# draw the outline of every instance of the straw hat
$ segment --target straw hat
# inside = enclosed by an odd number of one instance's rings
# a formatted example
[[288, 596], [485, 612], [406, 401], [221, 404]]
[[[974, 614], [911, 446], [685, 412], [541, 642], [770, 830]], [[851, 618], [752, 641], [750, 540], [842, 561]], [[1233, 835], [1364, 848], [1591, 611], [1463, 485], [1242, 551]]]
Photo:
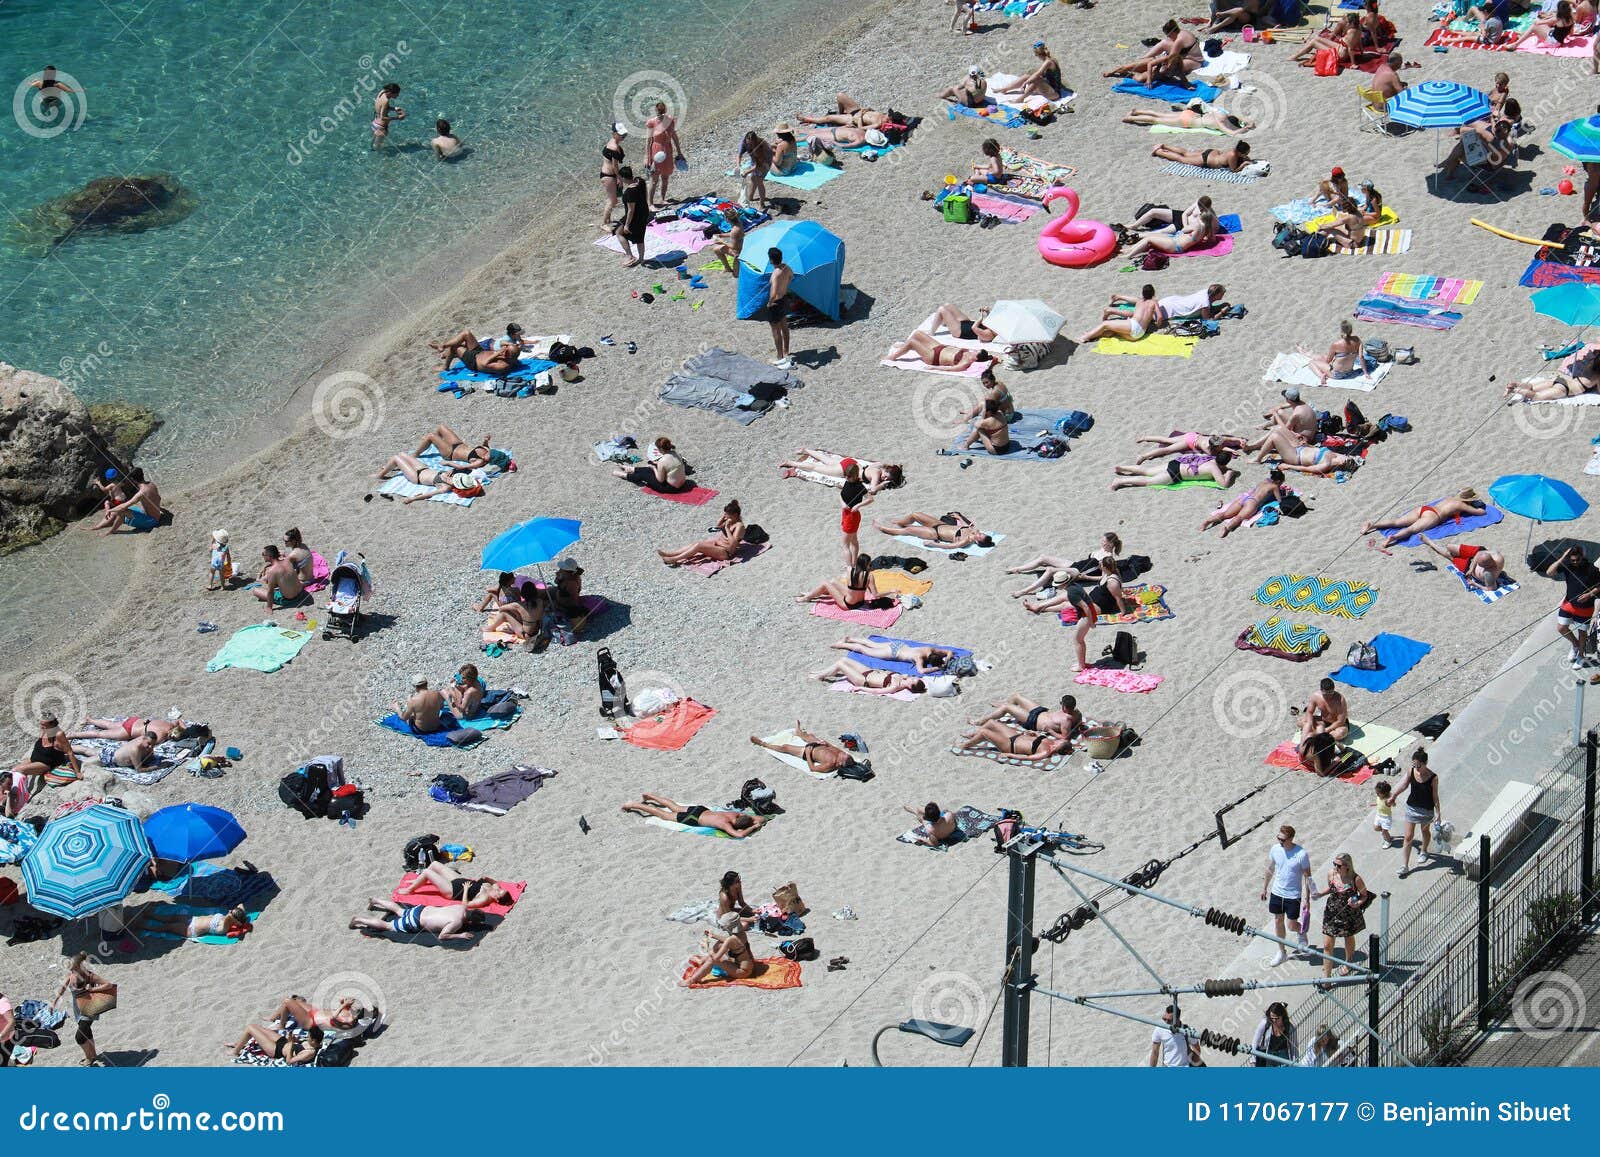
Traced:
[[779, 135], [784, 134], [793, 134], [793, 129], [789, 122], [785, 120], [777, 122], [774, 128], [774, 133]]

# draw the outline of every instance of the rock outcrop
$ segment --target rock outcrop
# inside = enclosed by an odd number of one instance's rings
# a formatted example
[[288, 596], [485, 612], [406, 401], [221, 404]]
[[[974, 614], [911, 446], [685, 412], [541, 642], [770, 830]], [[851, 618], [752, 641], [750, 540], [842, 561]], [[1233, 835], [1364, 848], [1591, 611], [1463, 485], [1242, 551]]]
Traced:
[[198, 199], [171, 174], [157, 174], [94, 178], [81, 188], [41, 204], [23, 216], [16, 227], [23, 245], [57, 245], [73, 237], [102, 232], [129, 233], [173, 224], [189, 215], [198, 206]]

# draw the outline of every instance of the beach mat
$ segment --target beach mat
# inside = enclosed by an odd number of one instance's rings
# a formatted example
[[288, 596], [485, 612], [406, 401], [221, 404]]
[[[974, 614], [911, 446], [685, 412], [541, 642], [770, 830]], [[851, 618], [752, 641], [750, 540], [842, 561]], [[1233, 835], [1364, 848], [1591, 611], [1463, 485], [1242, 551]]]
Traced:
[[947, 101], [950, 119], [959, 116], [977, 120], [984, 124], [1013, 129], [1025, 126], [1027, 121], [1012, 109], [998, 105], [993, 99], [987, 99], [983, 108], [976, 108]]
[[1407, 298], [1395, 295], [1374, 293], [1364, 296], [1358, 301], [1355, 311], [1356, 319], [1377, 323], [1396, 324], [1436, 331], [1450, 331], [1463, 320], [1463, 315], [1442, 305]]
[[1258, 604], [1294, 611], [1306, 611], [1352, 619], [1360, 619], [1375, 605], [1379, 592], [1366, 583], [1354, 580], [1331, 579], [1300, 574], [1281, 574], [1266, 579], [1251, 597]]
[[[1167, 589], [1164, 585], [1139, 583], [1126, 585], [1123, 592], [1138, 604], [1138, 610], [1132, 613], [1102, 614], [1097, 615], [1096, 625], [1126, 625], [1156, 622], [1174, 618], [1175, 614], [1166, 602]], [[1075, 626], [1079, 618], [1077, 610], [1069, 605], [1058, 610], [1058, 616], [1063, 626]]]
[[1164, 681], [1163, 676], [1128, 670], [1091, 667], [1074, 675], [1074, 683], [1104, 687], [1123, 693], [1150, 693]]
[[[711, 978], [687, 985], [692, 989], [744, 987], [766, 990], [784, 990], [802, 987], [802, 964], [777, 955], [776, 957], [756, 958], [754, 975], [741, 979]], [[684, 970], [681, 978], [685, 979], [698, 967], [691, 962]]]
[[457, 366], [451, 370], [439, 372], [438, 377], [445, 385], [441, 387], [441, 393], [452, 385], [468, 383], [492, 383], [502, 380], [530, 380], [538, 374], [553, 369], [557, 366], [557, 362], [535, 358], [523, 358], [516, 369], [507, 374], [503, 379], [494, 375], [468, 370], [463, 366]]
[[1050, 457], [1039, 455], [1038, 450], [1047, 440], [1070, 437], [1058, 431], [1058, 424], [1069, 418], [1074, 419], [1070, 428], [1083, 429], [1086, 423], [1092, 423], [1092, 418], [1083, 412], [1060, 409], [1018, 409], [1010, 427], [1011, 434], [1010, 451], [1000, 454], [992, 453], [980, 443], [965, 448], [961, 445], [972, 432], [975, 423], [971, 423], [954, 437], [946, 452], [958, 456], [986, 457], [999, 460], [1018, 460], [1049, 463], [1061, 462], [1066, 456]]
[[[212, 946], [226, 946], [238, 944], [248, 937], [231, 937], [224, 935], [203, 935], [196, 937], [187, 937], [173, 932], [143, 929], [133, 929], [135, 937], [168, 940], [185, 941]], [[166, 916], [205, 917], [230, 910], [230, 908], [213, 905], [200, 905], [180, 902], [161, 904], [155, 913]], [[247, 909], [247, 918], [253, 926], [262, 917], [262, 911]]]
[[1032, 769], [1057, 770], [1067, 765], [1072, 757], [1071, 751], [1060, 752], [1042, 761], [1024, 759], [1000, 752], [992, 747], [973, 749], [967, 749], [952, 744], [948, 749], [949, 753], [956, 756], [982, 758], [1001, 765]]
[[[482, 729], [465, 727], [454, 715], [447, 711], [440, 714], [440, 730], [431, 732], [418, 732], [396, 712], [376, 720], [377, 724], [397, 734], [420, 741], [429, 747], [468, 747], [482, 741], [485, 735]], [[452, 735], [459, 737], [459, 741], [452, 739]]]
[[905, 609], [898, 604], [884, 608], [862, 608], [842, 609], [831, 601], [810, 603], [810, 614], [815, 617], [854, 624], [876, 629], [882, 629], [894, 626]]
[[922, 580], [897, 570], [880, 569], [871, 571], [875, 587], [882, 594], [909, 595], [922, 599], [930, 592], [934, 584], [932, 580]]
[[1383, 632], [1373, 638], [1370, 643], [1378, 652], [1379, 670], [1362, 670], [1347, 664], [1330, 673], [1330, 677], [1339, 682], [1375, 693], [1387, 690], [1421, 661], [1432, 649], [1431, 645], [1399, 635]]
[[649, 825], [658, 827], [681, 834], [690, 834], [705, 837], [724, 839], [733, 839], [731, 835], [718, 829], [704, 826], [695, 826], [680, 824], [676, 822], [655, 817], [644, 817], [644, 822]]
[[743, 543], [729, 560], [712, 560], [682, 565], [678, 569], [709, 577], [729, 567], [747, 562], [763, 554], [771, 548], [770, 542], [757, 545]]
[[842, 169], [801, 160], [790, 174], [783, 174], [773, 170], [768, 171], [766, 181], [805, 191], [815, 190], [845, 173]]
[[1167, 174], [1201, 179], [1214, 180], [1222, 183], [1242, 185], [1252, 185], [1260, 179], [1256, 174], [1236, 172], [1223, 168], [1210, 168], [1173, 161], [1169, 161], [1161, 167], [1159, 171]]
[[631, 745], [652, 750], [681, 750], [716, 713], [712, 708], [691, 699], [680, 699], [662, 712], [642, 719], [622, 730], [622, 738]]
[[943, 549], [915, 537], [906, 535], [889, 535], [889, 539], [906, 547], [930, 550], [937, 554], [947, 556], [958, 551], [966, 553], [970, 558], [980, 558], [992, 552], [1006, 539], [1005, 535], [993, 532], [985, 532], [991, 539], [994, 545], [985, 547], [975, 545], [958, 548], [952, 547]]
[[690, 489], [677, 493], [663, 493], [647, 487], [637, 487], [640, 493], [678, 504], [697, 506], [704, 505], [719, 495], [718, 491], [697, 484]]
[[1409, 274], [1390, 271], [1382, 274], [1372, 291], [1377, 294], [1390, 294], [1419, 301], [1445, 305], [1473, 305], [1484, 286], [1484, 281], [1419, 274]]
[[1507, 595], [1521, 589], [1519, 584], [1504, 574], [1500, 576], [1497, 588], [1490, 590], [1471, 580], [1453, 565], [1443, 568], [1455, 576], [1467, 592], [1477, 597], [1481, 602], [1491, 605]]
[[1207, 478], [1203, 479], [1186, 479], [1177, 483], [1167, 483], [1152, 485], [1145, 489], [1171, 491], [1193, 488], [1223, 489], [1222, 485], [1213, 479]]
[[1278, 353], [1263, 375], [1262, 382], [1312, 387], [1320, 385], [1369, 392], [1375, 389], [1388, 375], [1392, 368], [1392, 363], [1381, 363], [1358, 378], [1340, 379], [1329, 378], [1326, 382], [1320, 382], [1305, 356], [1297, 353]]
[[[1332, 212], [1327, 212], [1302, 222], [1301, 228], [1308, 232], [1317, 232], [1323, 227], [1334, 223], [1338, 218], [1339, 214]], [[1385, 205], [1381, 211], [1379, 221], [1368, 226], [1369, 230], [1386, 227], [1399, 223], [1399, 215], [1391, 206]]]
[[[802, 758], [788, 753], [762, 748], [766, 755], [814, 779], [836, 779], [837, 772], [821, 773], [813, 771]], [[804, 741], [791, 729], [784, 730], [764, 738], [764, 742], [782, 745], [803, 745]]]
[[[917, 676], [915, 665], [907, 661], [871, 657], [852, 651], [847, 651], [849, 656], [869, 668], [890, 671], [910, 676]], [[973, 652], [968, 649], [938, 643], [918, 642], [873, 634], [868, 636], [868, 641], [876, 643], [891, 643], [898, 642], [913, 647], [929, 647], [947, 651], [958, 657], [970, 657]]]
[[1199, 339], [1194, 337], [1183, 337], [1157, 332], [1136, 341], [1107, 337], [1099, 339], [1094, 347], [1096, 353], [1109, 355], [1124, 355], [1190, 358]]
[[1215, 101], [1220, 93], [1218, 88], [1202, 82], [1189, 87], [1168, 83], [1153, 85], [1142, 84], [1130, 78], [1121, 78], [1112, 87], [1113, 92], [1141, 97], [1166, 103], [1186, 103], [1197, 98], [1208, 103]]
[[1252, 651], [1259, 654], [1294, 662], [1309, 661], [1324, 652], [1330, 644], [1329, 636], [1321, 628], [1302, 623], [1284, 622], [1280, 616], [1272, 616], [1252, 624], [1244, 629], [1235, 641], [1236, 649]]
[[[402, 893], [401, 889], [416, 879], [419, 873], [407, 872], [402, 877], [399, 884], [392, 890], [390, 898], [396, 904], [430, 907], [448, 906], [457, 902], [440, 892], [432, 882], [412, 893]], [[495, 883], [512, 894], [511, 904], [494, 903], [477, 910], [488, 914], [504, 916], [508, 914], [527, 888], [527, 881], [510, 881], [496, 880]]]
[[[1415, 534], [1394, 544], [1401, 547], [1421, 547], [1424, 538], [1435, 541], [1457, 536], [1498, 524], [1504, 520], [1504, 513], [1492, 504], [1486, 504], [1486, 509], [1482, 514], [1447, 520], [1443, 523], [1420, 534]], [[1437, 505], [1444, 498], [1432, 500], [1431, 505]]]
[[268, 673], [275, 672], [290, 662], [311, 639], [311, 633], [259, 624], [242, 627], [229, 638], [206, 665], [206, 672], [214, 672], [229, 668], [242, 668]]

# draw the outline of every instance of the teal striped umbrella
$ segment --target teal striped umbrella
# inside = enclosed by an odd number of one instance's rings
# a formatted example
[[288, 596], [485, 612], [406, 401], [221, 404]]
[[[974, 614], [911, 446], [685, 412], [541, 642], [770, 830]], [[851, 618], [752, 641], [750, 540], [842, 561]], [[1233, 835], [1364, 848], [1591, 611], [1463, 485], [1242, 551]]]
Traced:
[[100, 803], [48, 823], [20, 865], [29, 901], [32, 907], [71, 919], [92, 915], [123, 900], [154, 856], [138, 818], [130, 812]]
[[1558, 128], [1551, 141], [1551, 146], [1554, 151], [1577, 162], [1584, 163], [1600, 162], [1600, 114], [1567, 122]]

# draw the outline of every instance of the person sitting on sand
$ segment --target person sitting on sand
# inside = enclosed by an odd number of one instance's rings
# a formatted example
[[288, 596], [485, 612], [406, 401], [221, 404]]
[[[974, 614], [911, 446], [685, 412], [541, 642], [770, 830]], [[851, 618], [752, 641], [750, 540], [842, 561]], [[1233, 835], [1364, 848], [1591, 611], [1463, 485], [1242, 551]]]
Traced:
[[1358, 60], [1362, 50], [1362, 43], [1359, 21], [1356, 13], [1346, 13], [1335, 25], [1312, 33], [1304, 45], [1292, 55], [1291, 60], [1306, 65], [1312, 65], [1319, 50], [1326, 49], [1333, 51], [1341, 68], [1353, 66]]
[[962, 81], [943, 90], [939, 95], [939, 99], [950, 101], [967, 108], [978, 108], [985, 107], [987, 103], [987, 80], [983, 71], [977, 64], [969, 67], [967, 75]]
[[483, 629], [484, 633], [505, 632], [513, 636], [514, 640], [533, 650], [541, 649], [551, 641], [546, 624], [551, 611], [545, 592], [532, 580], [525, 579], [515, 587], [515, 598], [492, 611], [490, 619], [485, 622]]
[[779, 464], [784, 477], [792, 477], [798, 471], [844, 481], [846, 472], [845, 462], [854, 462], [860, 469], [860, 481], [866, 488], [868, 495], [875, 495], [886, 489], [897, 489], [905, 483], [903, 467], [897, 464], [883, 464], [856, 457], [849, 457], [824, 450], [802, 446], [793, 458]]
[[408, 936], [431, 935], [440, 942], [472, 940], [484, 926], [482, 915], [459, 903], [433, 906], [404, 906], [387, 898], [373, 897], [367, 901], [368, 910], [382, 916], [358, 915], [350, 920], [348, 927], [365, 935], [398, 934]]
[[1032, 49], [1038, 63], [1035, 68], [1006, 85], [995, 89], [996, 94], [1024, 98], [1034, 95], [1052, 103], [1063, 99], [1070, 91], [1064, 82], [1060, 65], [1043, 40], [1033, 42]]
[[1287, 386], [1280, 392], [1285, 404], [1271, 408], [1263, 414], [1265, 420], [1260, 428], [1268, 433], [1248, 444], [1245, 448], [1253, 452], [1263, 446], [1274, 429], [1286, 429], [1303, 443], [1314, 443], [1320, 441], [1319, 422], [1316, 411], [1304, 401], [1299, 386]]
[[712, 243], [708, 248], [724, 270], [732, 275], [737, 273], [736, 263], [741, 255], [745, 236], [745, 229], [740, 218], [734, 216], [726, 233], [716, 233], [712, 229], [710, 237]]
[[1256, 485], [1249, 493], [1236, 498], [1206, 517], [1200, 525], [1200, 530], [1204, 531], [1221, 524], [1223, 539], [1255, 516], [1264, 505], [1282, 500], [1284, 494], [1285, 476], [1280, 469], [1274, 468], [1269, 471], [1268, 479]]
[[1340, 472], [1352, 472], [1362, 465], [1363, 460], [1359, 456], [1337, 453], [1326, 447], [1308, 446], [1297, 436], [1282, 426], [1267, 432], [1264, 442], [1259, 445], [1256, 459], [1257, 463], [1265, 463], [1274, 458], [1278, 459], [1283, 468], [1300, 472], [1321, 475]]
[[1302, 740], [1314, 734], [1323, 733], [1336, 740], [1344, 740], [1349, 736], [1350, 724], [1347, 700], [1337, 691], [1335, 682], [1330, 678], [1324, 677], [1319, 682], [1318, 690], [1312, 694], [1304, 707], [1299, 710], [1298, 731]]
[[640, 487], [662, 494], [679, 494], [694, 488], [687, 478], [687, 467], [670, 438], [662, 436], [656, 438], [647, 452], [647, 461], [642, 465], [613, 469], [612, 475]]
[[305, 543], [301, 531], [296, 527], [292, 527], [284, 532], [282, 540], [285, 558], [295, 570], [303, 585], [315, 581], [315, 554]]
[[1041, 555], [1032, 560], [1006, 570], [1005, 574], [1036, 574], [1048, 571], [1067, 570], [1075, 571], [1084, 569], [1084, 562], [1092, 563], [1096, 569], [1102, 559], [1109, 557], [1115, 560], [1119, 559], [1123, 550], [1123, 544], [1116, 532], [1105, 532], [1102, 537], [1100, 546], [1090, 554], [1089, 559], [1072, 562], [1052, 556]]
[[986, 350], [972, 350], [940, 343], [931, 336], [921, 331], [915, 331], [904, 341], [892, 347], [887, 356], [887, 360], [896, 361], [913, 352], [925, 365], [958, 373], [964, 372], [976, 363], [986, 363], [993, 360], [993, 355]]
[[1439, 167], [1440, 173], [1444, 178], [1454, 178], [1466, 158], [1466, 140], [1474, 135], [1481, 143], [1489, 165], [1497, 177], [1499, 169], [1511, 159], [1519, 147], [1517, 139], [1521, 118], [1520, 103], [1514, 98], [1507, 98], [1498, 112], [1492, 113], [1487, 119], [1479, 120], [1457, 129], [1458, 140]]
[[887, 113], [868, 108], [841, 91], [835, 98], [835, 111], [815, 116], [800, 114], [796, 119], [807, 125], [838, 126], [863, 130], [870, 128], [879, 128], [891, 119]]
[[476, 718], [481, 712], [486, 686], [474, 664], [468, 663], [461, 666], [453, 679], [444, 686], [443, 693], [451, 712], [460, 720]]
[[253, 1043], [268, 1057], [292, 1067], [304, 1066], [312, 1063], [321, 1049], [325, 1035], [321, 1028], [307, 1025], [305, 1039], [301, 1040], [287, 1032], [252, 1023], [246, 1026], [243, 1034], [237, 1041], [223, 1044], [224, 1049], [230, 1056], [239, 1057]]
[[495, 586], [486, 590], [484, 597], [476, 607], [477, 611], [484, 613], [515, 603], [518, 598], [517, 590], [518, 576], [512, 572], [500, 572]]
[[1000, 402], [987, 399], [983, 404], [983, 414], [974, 422], [972, 430], [956, 445], [958, 450], [970, 449], [975, 445], [981, 443], [985, 451], [992, 455], [1009, 454], [1020, 447], [1012, 442], [1009, 425], [1004, 416]]
[[1002, 185], [1011, 180], [1014, 174], [1008, 172], [1004, 163], [1001, 146], [997, 140], [991, 137], [984, 140], [979, 147], [984, 160], [973, 167], [970, 178], [972, 182], [993, 186]]
[[1182, 223], [1149, 231], [1122, 256], [1128, 259], [1134, 259], [1153, 249], [1170, 254], [1180, 254], [1213, 245], [1220, 231], [1220, 222], [1212, 209], [1209, 197], [1201, 197], [1197, 203], [1198, 210], [1192, 221], [1187, 213]]
[[1504, 571], [1505, 559], [1503, 554], [1470, 544], [1459, 544], [1448, 550], [1426, 537], [1422, 540], [1423, 545], [1441, 557], [1469, 581], [1490, 592], [1497, 589]]
[[1141, 289], [1140, 297], [1131, 315], [1127, 315], [1114, 308], [1107, 308], [1099, 324], [1076, 340], [1081, 345], [1107, 338], [1129, 341], [1138, 341], [1161, 327], [1166, 320], [1157, 301], [1155, 286], [1146, 283]]
[[1156, 146], [1150, 154], [1156, 158], [1201, 168], [1214, 169], [1226, 169], [1235, 173], [1251, 162], [1249, 142], [1240, 138], [1228, 149], [1216, 148], [1194, 149], [1164, 143]]
[[1236, 0], [1233, 6], [1225, 6], [1224, 0], [1210, 0], [1210, 22], [1203, 30], [1203, 34], [1208, 36], [1229, 28], [1251, 26], [1259, 28], [1266, 24], [1266, 0]]
[[961, 512], [950, 512], [937, 518], [922, 512], [914, 512], [883, 523], [873, 521], [873, 526], [886, 535], [911, 537], [940, 549], [961, 549], [974, 546], [988, 548], [994, 545], [993, 537], [984, 533]]
[[1008, 424], [1016, 418], [1015, 400], [1008, 387], [997, 379], [991, 362], [982, 372], [979, 379], [983, 394], [972, 408], [962, 413], [962, 420], [975, 421], [983, 417], [993, 407], [994, 415], [1001, 421]]
[[428, 678], [418, 674], [411, 680], [411, 692], [405, 703], [396, 701], [394, 707], [396, 713], [418, 734], [432, 733], [442, 730], [441, 715], [445, 706], [444, 696], [439, 692], [430, 688]]
[[800, 603], [828, 601], [841, 610], [850, 610], [879, 598], [872, 572], [870, 555], [863, 553], [858, 555], [847, 576], [842, 579], [828, 580], [804, 594], [794, 596], [794, 601]]
[[955, 657], [950, 650], [918, 645], [898, 640], [876, 641], [864, 637], [848, 636], [829, 645], [833, 649], [847, 651], [867, 657], [910, 664], [918, 675], [939, 675]]
[[1343, 197], [1336, 200], [1333, 207], [1333, 221], [1321, 227], [1320, 232], [1334, 245], [1353, 249], [1361, 247], [1366, 239], [1368, 222], [1364, 213], [1353, 198]]
[[853, 761], [853, 756], [842, 748], [806, 731], [797, 719], [792, 732], [802, 742], [790, 744], [773, 744], [753, 735], [748, 738], [752, 744], [765, 750], [801, 759], [810, 771], [820, 774], [831, 774]]
[[1159, 126], [1198, 130], [1207, 129], [1230, 136], [1242, 135], [1256, 128], [1256, 121], [1241, 118], [1219, 107], [1206, 105], [1203, 101], [1196, 100], [1178, 111], [1135, 109], [1122, 118], [1124, 123], [1142, 126]]
[[273, 610], [296, 603], [306, 595], [300, 575], [290, 561], [282, 555], [277, 546], [269, 545], [262, 550], [263, 566], [256, 577], [257, 585], [252, 592], [257, 599], [265, 603]]
[[1083, 714], [1078, 710], [1076, 698], [1070, 694], [1061, 697], [1059, 709], [1051, 710], [1018, 694], [1013, 694], [1004, 701], [994, 705], [990, 712], [968, 722], [976, 727], [1010, 718], [1024, 731], [1041, 732], [1066, 741], [1075, 737], [1084, 725]]
[[[1098, 614], [1112, 615], [1132, 613], [1137, 609], [1134, 601], [1126, 596], [1115, 559], [1102, 559], [1092, 587], [1070, 579], [1055, 587], [1056, 593], [1038, 600], [1024, 601], [1023, 608], [1031, 613], [1047, 613], [1072, 604], [1081, 596], [1086, 597]], [[1055, 572], [1059, 576], [1065, 572]], [[1091, 576], [1079, 576], [1086, 579]]]
[[1570, 0], [1557, 0], [1553, 10], [1540, 12], [1526, 29], [1514, 40], [1510, 42], [1510, 50], [1515, 50], [1531, 40], [1536, 40], [1540, 45], [1550, 48], [1559, 48], [1575, 32], [1575, 18]]
[[409, 896], [431, 886], [434, 891], [471, 910], [483, 909], [496, 905], [511, 907], [517, 898], [497, 881], [489, 877], [469, 877], [442, 862], [435, 861], [427, 865], [411, 880], [396, 889], [396, 896]]
[[734, 500], [727, 504], [718, 520], [714, 536], [675, 550], [656, 550], [659, 557], [668, 567], [707, 562], [726, 562], [735, 555], [743, 544], [747, 528], [738, 501]]
[[774, 129], [774, 138], [771, 150], [770, 171], [783, 175], [791, 175], [796, 171], [802, 159], [793, 127], [786, 121], [779, 121]]
[[903, 691], [918, 695], [925, 693], [927, 687], [924, 680], [894, 672], [868, 667], [856, 660], [844, 658], [836, 661], [828, 667], [809, 674], [808, 678], [829, 683], [844, 681], [859, 691], [889, 696], [895, 695]]
[[688, 971], [678, 984], [685, 987], [701, 983], [708, 979], [719, 980], [748, 979], [756, 973], [756, 962], [747, 935], [748, 926], [754, 922], [755, 917], [743, 917], [733, 911], [718, 916], [718, 931], [704, 931], [702, 938], [702, 953], [691, 958]]
[[449, 371], [453, 361], [459, 359], [466, 370], [498, 377], [504, 377], [518, 368], [523, 347], [522, 326], [511, 322], [506, 328], [506, 337], [496, 348], [489, 348], [493, 343], [480, 341], [470, 330], [464, 330], [444, 343], [428, 342], [429, 347], [442, 355], [441, 370]]
[[495, 459], [495, 453], [490, 449], [491, 436], [486, 434], [475, 444], [469, 444], [448, 425], [440, 424], [422, 440], [413, 455], [419, 457], [431, 452], [436, 453], [443, 459], [443, 465], [465, 470], [490, 468]]
[[658, 794], [642, 793], [640, 799], [621, 806], [621, 812], [661, 819], [688, 827], [705, 827], [720, 831], [733, 838], [746, 838], [756, 833], [767, 821], [769, 817], [730, 810], [712, 809], [702, 805], [684, 806]]
[[929, 847], [942, 847], [958, 834], [957, 820], [953, 814], [940, 808], [936, 802], [930, 802], [920, 808], [906, 804], [903, 809], [921, 821], [914, 830], [917, 842]]
[[962, 734], [961, 742], [956, 746], [963, 751], [972, 751], [986, 744], [991, 745], [996, 751], [1013, 759], [1029, 762], [1044, 762], [1072, 752], [1071, 741], [1031, 731], [998, 721], [990, 721]]
[[415, 485], [432, 488], [401, 499], [404, 504], [427, 500], [438, 495], [449, 494], [463, 499], [481, 496], [484, 492], [482, 471], [460, 471], [448, 466], [441, 469], [426, 465], [421, 459], [411, 455], [402, 453], [392, 456], [375, 477], [380, 480], [400, 475]]
[[1165, 81], [1188, 87], [1191, 83], [1188, 77], [1202, 66], [1203, 58], [1199, 41], [1192, 33], [1183, 29], [1176, 19], [1168, 19], [1162, 26], [1163, 37], [1137, 59], [1103, 72], [1104, 77], [1128, 77], [1143, 85], [1153, 86]]
[[81, 778], [81, 766], [54, 714], [42, 713], [39, 720], [39, 734], [33, 744], [28, 758], [10, 768], [9, 774], [0, 771], [0, 816], [12, 818], [18, 815], [26, 802], [49, 774], [62, 775], [61, 768], [68, 768], [73, 779]]
[[106, 500], [101, 521], [88, 529], [101, 530], [107, 535], [118, 533], [125, 527], [131, 532], [149, 531], [159, 526], [164, 513], [159, 491], [155, 483], [147, 478], [142, 469], [135, 467], [127, 472], [125, 482], [133, 491], [125, 500], [114, 503]]
[[1488, 504], [1479, 498], [1475, 489], [1467, 488], [1454, 497], [1444, 499], [1435, 504], [1425, 504], [1390, 519], [1364, 522], [1359, 533], [1363, 535], [1380, 530], [1390, 531], [1381, 544], [1387, 548], [1414, 535], [1421, 535], [1426, 531], [1440, 526], [1452, 518], [1458, 524], [1466, 517], [1474, 517], [1484, 514]]
[[1307, 359], [1311, 369], [1318, 374], [1320, 384], [1325, 384], [1329, 380], [1347, 380], [1361, 377], [1366, 374], [1362, 340], [1354, 333], [1351, 321], [1341, 320], [1339, 328], [1339, 336], [1332, 341], [1325, 355], [1319, 357], [1303, 345], [1297, 345], [1296, 352]]
[[1176, 455], [1197, 454], [1207, 454], [1214, 456], [1220, 451], [1235, 453], [1243, 451], [1246, 445], [1245, 439], [1230, 435], [1195, 432], [1184, 432], [1171, 435], [1139, 436], [1135, 444], [1148, 444], [1154, 446], [1135, 459], [1135, 465], [1141, 465], [1159, 458]]
[[290, 995], [276, 1009], [269, 1020], [283, 1024], [286, 1017], [290, 1017], [302, 1028], [308, 1031], [314, 1028], [327, 1032], [345, 1033], [362, 1027], [363, 1023], [369, 1026], [381, 1022], [381, 1011], [376, 1008], [368, 1009], [358, 1004], [353, 996], [340, 997], [337, 1009], [329, 1010], [315, 1008], [304, 996]]
[[1113, 470], [1118, 476], [1110, 486], [1113, 491], [1135, 487], [1178, 485], [1186, 481], [1211, 481], [1224, 488], [1230, 487], [1239, 478], [1239, 472], [1231, 467], [1232, 453], [1224, 448], [1211, 453], [1187, 453], [1168, 458], [1164, 464], [1117, 464]]
[[241, 905], [224, 912], [195, 916], [186, 914], [162, 915], [158, 909], [166, 905], [154, 905], [142, 912], [137, 927], [139, 931], [167, 933], [186, 939], [198, 939], [205, 936], [219, 936], [237, 940], [242, 938], [254, 929], [247, 910]]

